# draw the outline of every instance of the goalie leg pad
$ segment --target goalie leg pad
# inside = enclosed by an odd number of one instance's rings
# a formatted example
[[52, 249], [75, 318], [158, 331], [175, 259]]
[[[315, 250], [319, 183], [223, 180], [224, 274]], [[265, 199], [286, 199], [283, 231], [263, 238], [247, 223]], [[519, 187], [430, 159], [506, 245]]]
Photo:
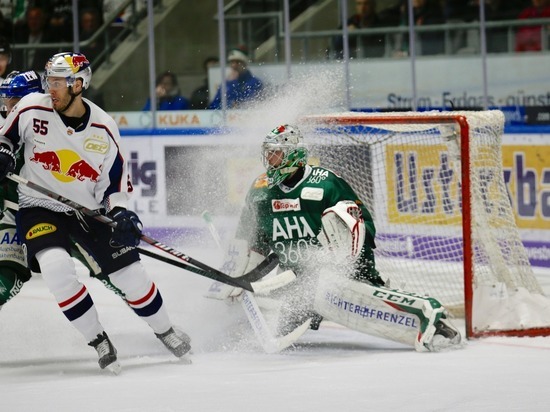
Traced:
[[[328, 272], [321, 272], [314, 306], [316, 311], [327, 319], [342, 325], [358, 331], [382, 337], [412, 346], [418, 351], [431, 351], [438, 350], [433, 343], [434, 337], [438, 332], [437, 324], [445, 317], [445, 309], [434, 298], [419, 297], [414, 294], [384, 287], [379, 287], [335, 276]], [[451, 344], [460, 342], [460, 335], [447, 319], [445, 323], [451, 326], [458, 336]]]

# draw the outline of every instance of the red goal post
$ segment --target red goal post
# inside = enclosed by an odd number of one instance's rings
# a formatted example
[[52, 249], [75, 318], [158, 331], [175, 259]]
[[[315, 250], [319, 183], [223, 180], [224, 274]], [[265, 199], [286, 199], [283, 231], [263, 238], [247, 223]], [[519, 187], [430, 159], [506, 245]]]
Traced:
[[504, 123], [503, 112], [492, 111], [437, 112], [339, 113], [303, 117], [299, 123], [305, 135], [313, 160], [343, 176], [358, 193], [373, 215], [377, 231], [376, 263], [382, 277], [391, 279], [392, 284], [408, 291], [432, 296], [439, 299], [454, 315], [464, 315], [467, 338], [496, 335], [507, 336], [533, 336], [550, 335], [550, 300], [544, 294], [533, 272], [519, 234], [503, 174], [501, 145]]

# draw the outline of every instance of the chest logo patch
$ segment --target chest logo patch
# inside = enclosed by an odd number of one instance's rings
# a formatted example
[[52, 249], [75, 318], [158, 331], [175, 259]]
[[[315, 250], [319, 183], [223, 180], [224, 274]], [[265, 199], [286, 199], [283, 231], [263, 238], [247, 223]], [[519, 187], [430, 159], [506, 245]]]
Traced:
[[91, 138], [86, 140], [84, 143], [84, 149], [85, 151], [103, 154], [107, 153], [109, 146], [106, 142], [100, 141], [97, 139], [93, 139]]
[[26, 239], [29, 240], [33, 239], [37, 237], [55, 232], [58, 228], [56, 226], [48, 223], [40, 223], [30, 228], [26, 235]]
[[325, 189], [321, 188], [306, 187], [302, 189], [300, 196], [302, 199], [306, 200], [321, 201], [323, 198], [324, 194], [324, 190]]
[[300, 199], [272, 199], [272, 208], [273, 212], [299, 211], [301, 210]]

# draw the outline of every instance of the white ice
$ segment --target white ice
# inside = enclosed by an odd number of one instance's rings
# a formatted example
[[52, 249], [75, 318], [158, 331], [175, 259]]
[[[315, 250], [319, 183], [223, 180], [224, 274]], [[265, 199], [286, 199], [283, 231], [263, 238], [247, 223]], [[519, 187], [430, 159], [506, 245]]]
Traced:
[[[308, 331], [298, 342], [296, 347], [279, 354], [265, 355], [257, 345], [238, 305], [232, 306], [202, 297], [211, 281], [197, 275], [144, 257], [145, 264], [161, 291], [174, 322], [190, 334], [193, 340], [192, 365], [182, 364], [164, 349], [145, 323], [132, 313], [121, 300], [92, 278], [81, 276], [95, 300], [101, 320], [117, 348], [123, 371], [118, 377], [99, 370], [95, 353], [62, 315], [40, 277], [36, 277], [26, 284], [21, 293], [0, 311], [0, 411], [78, 411], [157, 412], [180, 411], [192, 412], [227, 411], [251, 412], [330, 411], [548, 411], [550, 402], [550, 338], [490, 338], [471, 341], [461, 350], [437, 353], [417, 353], [410, 348], [349, 330], [334, 324], [323, 323], [319, 331]], [[550, 272], [541, 271], [536, 273], [549, 293]], [[191, 256], [207, 262], [212, 251], [197, 250]]]

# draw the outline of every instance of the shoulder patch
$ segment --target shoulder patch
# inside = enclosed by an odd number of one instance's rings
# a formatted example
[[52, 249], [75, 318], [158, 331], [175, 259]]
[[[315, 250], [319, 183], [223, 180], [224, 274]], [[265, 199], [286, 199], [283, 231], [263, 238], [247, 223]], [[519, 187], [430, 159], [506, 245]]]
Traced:
[[258, 189], [267, 187], [267, 176], [265, 173], [256, 178], [256, 179], [253, 185], [253, 188]]

